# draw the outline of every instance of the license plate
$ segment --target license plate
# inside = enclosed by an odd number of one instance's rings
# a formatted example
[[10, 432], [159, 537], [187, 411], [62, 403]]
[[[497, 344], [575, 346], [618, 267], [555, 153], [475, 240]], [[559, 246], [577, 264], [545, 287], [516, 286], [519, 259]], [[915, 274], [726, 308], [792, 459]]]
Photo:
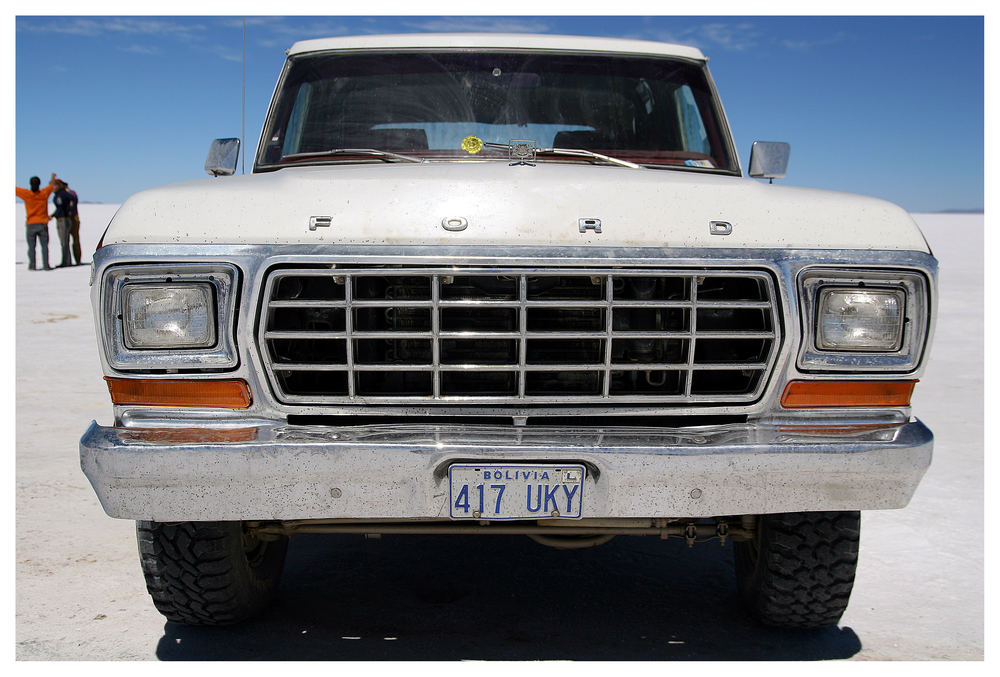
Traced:
[[450, 515], [453, 519], [505, 520], [562, 518], [577, 519], [581, 518], [585, 467], [578, 464], [551, 465], [513, 464], [456, 464], [449, 467], [449, 493]]

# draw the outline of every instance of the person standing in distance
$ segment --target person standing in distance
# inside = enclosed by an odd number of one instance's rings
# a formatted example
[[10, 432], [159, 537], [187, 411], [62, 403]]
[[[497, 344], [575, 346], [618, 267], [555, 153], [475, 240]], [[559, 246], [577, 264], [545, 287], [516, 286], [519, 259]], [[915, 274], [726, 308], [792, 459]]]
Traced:
[[76, 192], [67, 185], [66, 190], [72, 196], [74, 201], [71, 208], [71, 220], [72, 224], [69, 232], [72, 244], [72, 249], [75, 265], [80, 265], [82, 260], [82, 251], [79, 237], [80, 219], [78, 211], [79, 200]]
[[36, 240], [41, 244], [43, 270], [53, 270], [49, 265], [48, 252], [48, 199], [54, 188], [56, 174], [52, 173], [49, 184], [44, 189], [40, 189], [40, 179], [36, 176], [31, 177], [29, 182], [30, 190], [16, 187], [16, 196], [24, 201], [26, 213], [26, 237], [28, 248], [28, 270], [35, 270], [35, 250]]
[[77, 199], [67, 190], [68, 184], [59, 179], [55, 179], [56, 192], [53, 199], [56, 209], [53, 215], [57, 220], [57, 229], [61, 250], [61, 261], [58, 267], [68, 267], [73, 265], [70, 249], [70, 235], [73, 224], [72, 214], [77, 211], [76, 207]]

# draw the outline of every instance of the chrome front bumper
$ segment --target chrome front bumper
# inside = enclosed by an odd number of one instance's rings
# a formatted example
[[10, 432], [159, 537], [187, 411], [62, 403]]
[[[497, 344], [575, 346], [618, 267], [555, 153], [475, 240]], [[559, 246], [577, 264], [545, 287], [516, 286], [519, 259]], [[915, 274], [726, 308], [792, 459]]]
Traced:
[[509, 463], [579, 462], [588, 467], [583, 516], [593, 518], [660, 517], [702, 517], [799, 511], [901, 508], [907, 504], [931, 460], [933, 436], [919, 420], [904, 424], [868, 426], [735, 424], [698, 428], [509, 428], [467, 425], [378, 425], [341, 428], [314, 426], [267, 425], [242, 428], [199, 427], [177, 428], [102, 427], [93, 422], [80, 442], [81, 466], [111, 517], [159, 521], [348, 519], [448, 519], [448, 466], [454, 462]]

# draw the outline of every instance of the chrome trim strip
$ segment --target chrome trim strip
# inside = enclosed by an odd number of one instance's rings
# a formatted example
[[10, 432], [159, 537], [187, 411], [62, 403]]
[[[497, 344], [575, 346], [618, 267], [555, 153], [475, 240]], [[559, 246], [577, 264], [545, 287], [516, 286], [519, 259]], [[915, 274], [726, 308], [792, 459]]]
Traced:
[[[614, 283], [617, 272], [606, 276], [605, 289], [604, 293], [605, 297], [605, 327], [604, 332], [607, 337], [611, 337], [614, 333], [613, 322], [613, 314], [614, 306], [612, 300], [614, 297]], [[604, 341], [604, 376], [602, 379], [602, 398], [610, 398], [610, 390], [611, 380], [610, 376], [613, 359], [613, 340], [609, 339]], [[693, 337], [691, 341], [693, 344]]]
[[[285, 330], [281, 331], [265, 331], [262, 336], [267, 339], [302, 338], [345, 338], [349, 336], [356, 339], [401, 338], [415, 339], [424, 338], [430, 339], [436, 336], [443, 338], [477, 338], [510, 339], [527, 338], [544, 339], [588, 338], [601, 339], [606, 338], [606, 334], [599, 332], [567, 331], [539, 332], [522, 332], [443, 331], [436, 334], [432, 332], [402, 331], [357, 331], [353, 332], [325, 331], [302, 331]], [[615, 331], [612, 338], [696, 338], [695, 333], [682, 331], [661, 332], [639, 331]], [[732, 339], [775, 338], [775, 332], [735, 331], [731, 332], [697, 332], [697, 338]]]
[[784, 262], [797, 263], [796, 270], [813, 265], [827, 264], [847, 268], [872, 267], [937, 269], [937, 260], [926, 251], [850, 249], [829, 250], [813, 249], [712, 248], [626, 247], [516, 245], [436, 246], [408, 245], [337, 245], [334, 252], [329, 245], [303, 244], [286, 245], [264, 244], [227, 244], [115, 243], [106, 245], [94, 254], [96, 266], [101, 270], [124, 259], [140, 262], [169, 256], [171, 261], [201, 263], [211, 258], [228, 259], [254, 267], [298, 263], [311, 263], [332, 269], [341, 265], [356, 266], [360, 264], [421, 265], [484, 265], [517, 266], [528, 262], [535, 266], [587, 266], [599, 262], [606, 266], [657, 266], [677, 269], [724, 265], [771, 268]]
[[[353, 329], [353, 279], [345, 279], [345, 330], [349, 336]], [[348, 370], [353, 371], [355, 366], [353, 341], [347, 340], [345, 346], [347, 366]], [[348, 391], [349, 397], [355, 397], [355, 384], [353, 379], [348, 379]], [[270, 357], [265, 357], [267, 363], [271, 363]], [[269, 283], [268, 290], [271, 288]]]
[[[528, 371], [594, 371], [600, 368], [625, 371], [694, 369], [692, 370], [764, 370], [768, 363], [733, 363], [709, 363], [694, 365], [683, 363], [626, 363], [609, 365], [598, 363], [575, 363], [571, 364], [543, 363], [520, 366], [512, 363], [475, 363], [459, 364], [421, 363], [403, 364], [373, 364], [357, 363], [352, 367], [356, 371], [406, 371], [439, 369], [443, 371], [463, 371], [472, 370], [516, 372], [520, 369]], [[282, 363], [271, 365], [275, 371], [347, 371], [347, 365], [315, 363]]]
[[[738, 301], [707, 301], [696, 304], [686, 301], [636, 301], [624, 300], [615, 302], [614, 308], [653, 308], [676, 309], [708, 308], [751, 309], [769, 309], [771, 304], [764, 302]], [[416, 308], [452, 307], [457, 308], [478, 308], [483, 307], [518, 308], [522, 305], [520, 301], [466, 300], [441, 300], [437, 302], [420, 300], [406, 300], [406, 306]], [[342, 308], [344, 303], [337, 301], [305, 300], [270, 300], [267, 304], [268, 309], [283, 308]], [[606, 301], [550, 301], [528, 300], [527, 305], [537, 308], [608, 308]], [[399, 306], [399, 301], [368, 300], [360, 301], [355, 299], [352, 303], [352, 308], [379, 308]]]
[[[689, 314], [690, 326], [692, 337], [688, 346], [687, 373], [684, 386], [684, 395], [688, 398], [692, 397], [691, 389], [692, 390], [694, 358], [695, 354], [697, 327], [697, 312]], [[691, 285], [690, 292], [692, 303], [697, 303], [698, 286], [696, 280], [689, 278], [686, 283]], [[774, 353], [773, 346], [771, 352]]]
[[[527, 340], [528, 336], [527, 323], [527, 276], [520, 276], [518, 279], [519, 307], [519, 328], [520, 332], [519, 345], [519, 357], [518, 366], [523, 370], [527, 364]], [[526, 378], [518, 378], [518, 398], [523, 400], [526, 396]]]
[[[441, 376], [440, 345], [442, 336], [440, 329], [440, 313], [431, 310], [431, 335], [432, 363], [430, 367], [432, 374], [432, 397], [436, 399], [441, 397]], [[438, 308], [440, 303], [440, 277], [434, 274], [431, 278], [432, 307]], [[354, 365], [355, 372], [360, 367]], [[349, 374], [349, 380], [353, 380]]]

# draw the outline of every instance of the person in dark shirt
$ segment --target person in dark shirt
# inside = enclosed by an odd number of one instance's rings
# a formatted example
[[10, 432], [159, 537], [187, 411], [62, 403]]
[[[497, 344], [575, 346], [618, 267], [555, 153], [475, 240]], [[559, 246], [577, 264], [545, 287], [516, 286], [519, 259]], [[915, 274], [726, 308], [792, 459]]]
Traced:
[[79, 203], [77, 193], [66, 184], [66, 191], [72, 196], [73, 200], [71, 207], [71, 218], [72, 224], [69, 231], [70, 238], [72, 242], [72, 252], [75, 265], [80, 265], [82, 253], [79, 236], [80, 220], [78, 212], [78, 205]]
[[57, 230], [60, 242], [62, 259], [58, 267], [67, 267], [73, 265], [70, 250], [70, 233], [73, 223], [72, 214], [76, 212], [76, 199], [67, 190], [67, 184], [61, 180], [57, 179], [55, 185], [56, 191], [52, 200], [56, 208], [54, 215], [57, 220]]

